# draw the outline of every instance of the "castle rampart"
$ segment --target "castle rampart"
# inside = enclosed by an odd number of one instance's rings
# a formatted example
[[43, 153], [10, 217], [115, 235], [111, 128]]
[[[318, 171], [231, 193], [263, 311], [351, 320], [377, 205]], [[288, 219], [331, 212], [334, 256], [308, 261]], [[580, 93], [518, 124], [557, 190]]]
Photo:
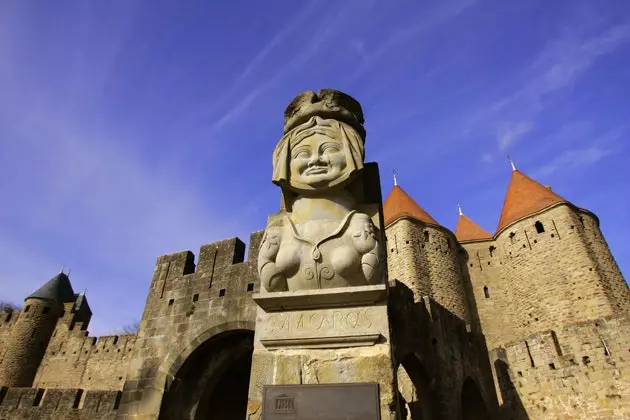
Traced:
[[574, 418], [605, 419], [626, 418], [630, 415], [630, 406], [626, 403], [630, 397], [630, 384], [626, 379], [630, 373], [630, 361], [627, 356], [630, 345], [630, 320], [626, 318], [607, 317], [601, 319], [571, 324], [556, 330], [549, 330], [528, 336], [524, 340], [508, 343], [503, 347], [490, 352], [498, 380], [504, 418], [525, 419]]
[[11, 314], [17, 318], [12, 325], [4, 328], [11, 331], [6, 333], [7, 337], [3, 356], [0, 362], [0, 384], [7, 386], [31, 386], [39, 366], [60, 316], [62, 306], [57, 302], [52, 302], [36, 298], [30, 298], [25, 301], [24, 308], [18, 313]]
[[416, 302], [423, 296], [429, 296], [460, 318], [470, 323], [470, 311], [457, 252], [458, 246], [457, 241], [452, 232], [440, 226], [427, 224], [407, 218], [402, 218], [389, 224], [386, 228], [386, 232], [388, 252], [388, 271], [390, 279], [396, 279], [406, 284], [413, 291]]
[[599, 227], [599, 219], [592, 213], [583, 209], [578, 210], [580, 224], [575, 224], [576, 228], [582, 231], [597, 267], [597, 271], [601, 278], [602, 284], [615, 313], [626, 315], [630, 315], [630, 290], [628, 285], [625, 281]]
[[[500, 259], [500, 288], [507, 293], [494, 294], [490, 289], [490, 299], [478, 299], [478, 307], [491, 302], [497, 309], [505, 314], [503, 326], [509, 326], [496, 343], [505, 342], [543, 330], [585, 319], [592, 319], [613, 314], [613, 308], [606, 292], [595, 261], [582, 232], [576, 226], [580, 219], [572, 206], [561, 203], [531, 216], [517, 221], [506, 227], [495, 237]], [[479, 282], [476, 278], [473, 282], [478, 290]], [[486, 319], [482, 323], [492, 323]]]
[[118, 391], [99, 391], [79, 389], [16, 388], [15, 388], [0, 387], [0, 419], [37, 419], [42, 418], [72, 420], [112, 420], [116, 418], [116, 414], [119, 407], [122, 393]]
[[511, 319], [506, 308], [510, 306], [510, 295], [507, 288], [501, 281], [501, 255], [494, 240], [488, 240], [472, 241], [460, 244], [466, 250], [467, 258], [464, 262], [470, 282], [470, 286], [479, 320], [489, 348], [495, 348], [503, 339], [511, 340], [516, 338], [511, 327]]
[[[251, 234], [248, 259], [244, 261], [245, 246], [237, 237], [202, 246], [195, 265], [193, 252], [185, 251], [158, 257], [137, 340], [131, 355], [130, 365], [124, 383], [123, 412], [119, 413], [122, 419], [139, 414], [153, 416], [159, 411], [159, 404], [166, 386], [178, 372], [172, 372], [173, 364], [182, 366], [173, 360], [185, 351], [194, 351], [207, 337], [209, 331], [224, 331], [227, 325], [255, 325], [255, 305], [251, 297], [254, 291], [259, 289], [259, 281], [256, 271], [256, 255], [263, 231]], [[147, 406], [146, 400], [158, 403]]]

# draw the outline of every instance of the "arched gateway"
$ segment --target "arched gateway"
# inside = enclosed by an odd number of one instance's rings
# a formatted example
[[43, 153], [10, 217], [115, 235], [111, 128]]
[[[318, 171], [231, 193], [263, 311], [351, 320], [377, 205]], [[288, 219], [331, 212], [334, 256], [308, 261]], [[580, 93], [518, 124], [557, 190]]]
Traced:
[[245, 418], [253, 347], [254, 331], [247, 329], [236, 329], [222, 332], [207, 339], [191, 352], [167, 384], [162, 401], [159, 420], [203, 420], [207, 419], [228, 420]]

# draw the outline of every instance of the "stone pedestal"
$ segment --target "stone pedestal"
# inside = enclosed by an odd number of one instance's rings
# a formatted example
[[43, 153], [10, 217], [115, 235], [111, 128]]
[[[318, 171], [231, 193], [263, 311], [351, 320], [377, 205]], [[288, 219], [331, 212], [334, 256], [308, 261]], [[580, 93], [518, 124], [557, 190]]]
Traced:
[[[376, 390], [378, 394], [371, 397], [368, 390], [367, 399], [373, 398], [381, 408], [375, 408], [382, 420], [395, 420], [395, 384], [387, 307], [387, 290], [385, 284], [317, 290], [257, 294], [253, 298], [259, 304], [250, 383], [247, 419], [273, 419], [276, 409], [284, 409], [286, 405], [271, 403], [269, 394], [263, 408], [266, 385], [296, 385], [277, 395], [290, 399], [302, 393], [316, 400], [325, 394], [310, 391], [299, 385], [331, 384], [335, 393], [348, 393], [348, 404], [358, 400], [351, 398], [354, 390], [337, 384], [364, 384], [363, 388]], [[318, 418], [336, 420], [337, 417], [310, 417], [313, 413], [301, 411], [298, 403], [293, 414], [284, 415], [287, 419]], [[341, 419], [352, 418], [352, 407], [345, 407], [345, 411], [337, 410], [333, 413]], [[312, 402], [300, 404], [303, 411], [312, 410]], [[371, 387], [367, 384], [378, 384]]]

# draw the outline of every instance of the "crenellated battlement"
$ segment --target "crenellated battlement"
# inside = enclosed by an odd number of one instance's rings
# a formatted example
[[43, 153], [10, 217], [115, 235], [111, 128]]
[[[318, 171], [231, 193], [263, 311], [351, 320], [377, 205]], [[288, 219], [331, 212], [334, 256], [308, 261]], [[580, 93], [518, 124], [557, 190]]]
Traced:
[[630, 347], [630, 319], [622, 317], [606, 317], [592, 321], [574, 323], [557, 330], [545, 330], [491, 351], [490, 356], [493, 361], [500, 395], [503, 399], [505, 415], [517, 418], [525, 412], [532, 418], [558, 418], [562, 414], [574, 418], [614, 418], [624, 412], [624, 403], [630, 395], [630, 387], [625, 379], [630, 373], [630, 361], [626, 356]]
[[168, 265], [167, 279], [172, 279], [193, 274], [201, 274], [212, 275], [216, 270], [220, 270], [230, 266], [253, 261], [257, 258], [258, 250], [264, 230], [251, 233], [247, 260], [245, 260], [245, 245], [243, 241], [236, 237], [218, 241], [201, 246], [198, 258], [195, 264], [195, 255], [191, 250], [186, 250], [168, 254], [158, 257], [156, 264], [156, 269], [165, 265]]
[[0, 418], [5, 419], [45, 418], [84, 419], [114, 419], [120, 404], [122, 392], [120, 391], [72, 389], [30, 388], [13, 388], [1, 387], [0, 392]]

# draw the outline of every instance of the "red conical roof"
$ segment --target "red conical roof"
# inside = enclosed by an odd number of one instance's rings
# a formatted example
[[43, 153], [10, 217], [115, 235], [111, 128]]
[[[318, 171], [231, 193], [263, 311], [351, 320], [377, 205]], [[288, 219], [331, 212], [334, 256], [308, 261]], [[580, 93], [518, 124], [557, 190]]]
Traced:
[[455, 235], [459, 242], [478, 240], [492, 239], [492, 235], [473, 221], [463, 214], [460, 213], [458, 218]]
[[397, 185], [395, 185], [388, 196], [383, 205], [384, 220], [385, 226], [402, 217], [409, 217], [425, 223], [439, 225], [439, 223], [415, 202], [402, 188]]
[[554, 204], [562, 202], [567, 202], [564, 198], [552, 192], [550, 188], [546, 187], [517, 170], [513, 170], [512, 175], [505, 198], [497, 230], [498, 232], [508, 225], [521, 218], [530, 215], [546, 208]]

